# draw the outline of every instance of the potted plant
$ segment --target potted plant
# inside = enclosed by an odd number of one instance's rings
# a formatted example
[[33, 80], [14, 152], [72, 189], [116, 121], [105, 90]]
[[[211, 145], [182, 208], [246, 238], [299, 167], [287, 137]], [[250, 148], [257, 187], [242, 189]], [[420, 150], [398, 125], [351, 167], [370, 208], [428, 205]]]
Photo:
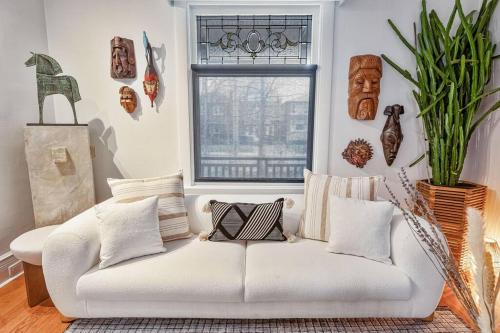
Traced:
[[467, 153], [468, 144], [473, 133], [486, 118], [500, 107], [500, 99], [487, 109], [483, 108], [483, 100], [488, 96], [500, 91], [500, 88], [487, 89], [492, 73], [493, 63], [500, 55], [495, 55], [496, 46], [492, 41], [489, 24], [499, 0], [483, 0], [479, 10], [465, 14], [460, 0], [456, 0], [450, 16], [446, 22], [442, 21], [434, 10], [427, 12], [426, 1], [422, 0], [422, 10], [420, 14], [420, 29], [418, 33], [414, 23], [415, 43], [410, 43], [402, 34], [392, 21], [387, 21], [401, 41], [416, 58], [416, 76], [398, 65], [386, 55], [381, 56], [386, 62], [417, 88], [412, 91], [420, 111], [417, 116], [422, 120], [428, 150], [414, 164], [427, 157], [432, 173], [431, 179], [417, 182], [417, 186], [433, 210], [447, 237], [453, 252], [459, 261], [462, 257], [464, 234], [466, 227], [466, 207], [472, 207], [483, 210], [486, 199], [486, 186], [461, 181], [460, 178]]

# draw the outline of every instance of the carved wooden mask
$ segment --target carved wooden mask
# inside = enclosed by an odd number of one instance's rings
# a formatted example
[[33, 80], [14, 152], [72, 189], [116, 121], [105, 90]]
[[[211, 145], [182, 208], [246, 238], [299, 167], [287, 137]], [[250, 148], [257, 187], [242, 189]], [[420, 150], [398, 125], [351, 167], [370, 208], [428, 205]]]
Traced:
[[146, 32], [143, 32], [143, 40], [145, 48], [146, 54], [147, 65], [144, 77], [143, 86], [145, 94], [149, 97], [151, 103], [151, 107], [153, 107], [153, 103], [159, 91], [160, 84], [159, 77], [156, 71], [154, 63], [153, 52], [151, 45], [147, 37]]
[[382, 75], [382, 62], [380, 57], [373, 55], [360, 55], [351, 57], [349, 71], [348, 107], [348, 111], [351, 118], [359, 120], [373, 120], [376, 115], [379, 100], [380, 86], [380, 82]]
[[133, 41], [129, 39], [118, 37], [114, 37], [111, 41], [111, 77], [116, 79], [129, 78], [136, 78], [136, 64], [134, 46]]
[[384, 115], [388, 116], [380, 138], [382, 142], [384, 155], [387, 165], [390, 166], [392, 165], [396, 157], [403, 139], [403, 134], [401, 128], [399, 115], [404, 113], [404, 106], [396, 104], [391, 106], [387, 106], [384, 111]]
[[120, 97], [120, 103], [123, 108], [129, 113], [133, 113], [134, 112], [137, 105], [137, 99], [135, 91], [131, 88], [127, 86], [123, 86], [119, 89]]

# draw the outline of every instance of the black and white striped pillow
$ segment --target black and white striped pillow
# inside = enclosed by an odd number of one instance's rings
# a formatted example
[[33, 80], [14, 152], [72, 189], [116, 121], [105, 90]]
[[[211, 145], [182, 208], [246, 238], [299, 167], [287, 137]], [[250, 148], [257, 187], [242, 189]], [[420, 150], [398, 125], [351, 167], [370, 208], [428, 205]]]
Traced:
[[214, 228], [207, 238], [212, 241], [237, 240], [269, 240], [284, 241], [286, 238], [283, 233], [283, 211], [284, 199], [281, 198], [272, 203], [255, 204], [251, 203], [228, 203], [211, 200], [210, 205], [212, 213], [212, 223]]

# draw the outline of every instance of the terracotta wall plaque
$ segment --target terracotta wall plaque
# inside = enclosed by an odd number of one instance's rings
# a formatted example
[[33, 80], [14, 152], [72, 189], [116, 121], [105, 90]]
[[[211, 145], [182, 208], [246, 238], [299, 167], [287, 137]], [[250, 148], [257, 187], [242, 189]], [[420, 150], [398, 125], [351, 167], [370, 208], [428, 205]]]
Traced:
[[350, 141], [348, 145], [342, 153], [342, 157], [348, 162], [353, 165], [359, 168], [363, 168], [366, 164], [373, 156], [373, 151], [372, 147], [366, 140], [362, 139], [357, 139], [353, 141]]

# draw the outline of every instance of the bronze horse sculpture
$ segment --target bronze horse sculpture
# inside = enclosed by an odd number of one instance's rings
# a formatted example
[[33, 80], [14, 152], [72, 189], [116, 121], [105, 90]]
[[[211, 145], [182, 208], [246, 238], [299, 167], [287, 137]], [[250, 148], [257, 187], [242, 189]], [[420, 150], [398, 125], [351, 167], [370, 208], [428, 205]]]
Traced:
[[31, 52], [32, 56], [25, 62], [26, 67], [36, 66], [36, 74], [38, 95], [39, 113], [39, 124], [43, 124], [43, 109], [45, 97], [54, 94], [63, 94], [68, 100], [72, 108], [74, 119], [74, 123], [78, 125], [74, 103], [82, 99], [79, 93], [77, 81], [72, 76], [66, 75], [57, 75], [62, 73], [62, 69], [56, 60], [49, 56], [43, 54], [39, 54]]

